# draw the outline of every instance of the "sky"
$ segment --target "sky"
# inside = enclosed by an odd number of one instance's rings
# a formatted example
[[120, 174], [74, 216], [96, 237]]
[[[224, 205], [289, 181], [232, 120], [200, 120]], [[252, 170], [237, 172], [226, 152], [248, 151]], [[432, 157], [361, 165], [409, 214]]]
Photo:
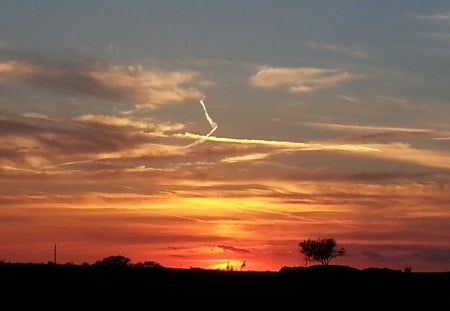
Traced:
[[246, 270], [276, 271], [285, 266], [305, 265], [298, 243], [306, 239], [333, 238], [348, 252], [331, 263], [363, 268], [380, 267], [418, 271], [450, 271], [450, 70], [450, 3], [446, 1], [297, 1], [199, 1], [59, 1], [3, 0], [0, 6], [0, 260], [10, 262], [45, 262], [52, 260], [55, 243], [58, 263], [91, 263], [110, 255], [123, 255], [135, 262], [152, 260], [169, 267], [223, 269], [228, 263], [238, 270], [244, 260]]

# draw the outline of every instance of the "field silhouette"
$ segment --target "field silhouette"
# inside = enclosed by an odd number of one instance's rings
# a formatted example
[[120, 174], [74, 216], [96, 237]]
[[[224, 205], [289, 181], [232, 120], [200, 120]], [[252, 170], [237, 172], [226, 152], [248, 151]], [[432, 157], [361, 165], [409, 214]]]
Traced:
[[250, 272], [209, 270], [193, 268], [189, 269], [175, 269], [158, 266], [150, 268], [128, 266], [122, 267], [110, 267], [91, 265], [21, 264], [4, 263], [0, 266], [1, 288], [1, 296], [4, 304], [12, 303], [15, 309], [31, 305], [35, 307], [44, 307], [52, 309], [83, 308], [98, 306], [103, 308], [120, 306], [127, 308], [142, 306], [146, 309], [163, 309], [182, 306], [206, 307], [210, 309], [249, 306], [254, 307], [277, 306], [292, 306], [292, 309], [302, 309], [306, 306], [343, 308], [352, 307], [363, 309], [367, 307], [382, 306], [391, 309], [393, 305], [410, 306], [450, 306], [448, 295], [450, 287], [450, 272], [429, 273], [419, 272], [404, 272], [395, 270], [373, 268], [361, 270], [346, 266], [283, 267], [279, 272]]

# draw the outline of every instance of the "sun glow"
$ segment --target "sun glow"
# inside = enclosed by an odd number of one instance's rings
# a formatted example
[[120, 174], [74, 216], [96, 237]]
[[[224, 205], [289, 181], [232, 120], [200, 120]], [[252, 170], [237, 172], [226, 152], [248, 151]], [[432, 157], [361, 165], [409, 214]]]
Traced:
[[245, 269], [245, 261], [242, 261], [234, 259], [221, 259], [211, 265], [211, 269], [217, 270], [230, 271], [241, 271]]

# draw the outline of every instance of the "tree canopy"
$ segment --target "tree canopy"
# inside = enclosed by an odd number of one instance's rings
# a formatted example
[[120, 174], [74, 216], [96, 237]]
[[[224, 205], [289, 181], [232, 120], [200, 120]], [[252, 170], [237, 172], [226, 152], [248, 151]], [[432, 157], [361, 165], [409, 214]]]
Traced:
[[315, 240], [311, 239], [305, 240], [299, 243], [301, 253], [305, 255], [306, 266], [309, 261], [313, 260], [318, 261], [323, 265], [328, 265], [330, 261], [334, 258], [345, 255], [345, 249], [342, 247], [338, 249], [336, 241], [331, 238], [327, 239], [319, 239]]

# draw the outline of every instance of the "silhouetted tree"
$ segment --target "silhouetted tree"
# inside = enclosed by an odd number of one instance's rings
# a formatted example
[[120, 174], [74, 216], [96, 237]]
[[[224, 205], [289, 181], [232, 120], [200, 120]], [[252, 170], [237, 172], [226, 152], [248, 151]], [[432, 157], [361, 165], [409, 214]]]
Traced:
[[128, 266], [131, 260], [129, 258], [119, 255], [115, 255], [117, 256], [111, 256], [103, 258], [101, 261], [98, 261], [94, 264], [98, 266], [117, 267], [124, 267]]
[[337, 249], [337, 245], [335, 240], [331, 238], [326, 239], [321, 239], [313, 240], [311, 239], [305, 240], [299, 243], [301, 253], [305, 255], [306, 266], [309, 261], [313, 260], [321, 262], [322, 265], [328, 265], [330, 261], [334, 258], [345, 255], [345, 249], [341, 247], [342, 248]]

